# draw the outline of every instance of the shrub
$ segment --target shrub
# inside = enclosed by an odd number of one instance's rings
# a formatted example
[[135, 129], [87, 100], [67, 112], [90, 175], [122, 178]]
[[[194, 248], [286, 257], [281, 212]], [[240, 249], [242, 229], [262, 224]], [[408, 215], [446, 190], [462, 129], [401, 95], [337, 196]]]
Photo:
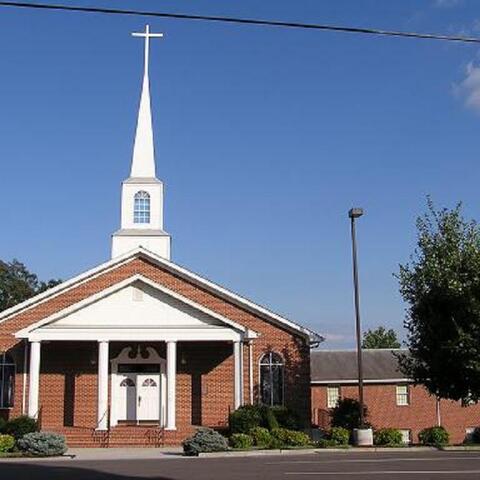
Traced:
[[13, 419], [8, 421], [3, 429], [3, 433], [11, 435], [17, 440], [21, 439], [24, 435], [35, 432], [38, 432], [38, 424], [36, 420], [25, 415]]
[[7, 421], [2, 417], [0, 417], [0, 433], [4, 433], [4, 429], [6, 425]]
[[403, 443], [402, 435], [400, 431], [396, 429], [392, 428], [383, 428], [385, 429], [380, 429], [374, 432], [374, 445], [392, 446], [396, 446], [404, 444]]
[[303, 446], [310, 445], [311, 441], [309, 436], [303, 432], [295, 431], [282, 428], [278, 428], [272, 431], [272, 436], [280, 441], [282, 446]]
[[198, 456], [199, 453], [206, 452], [211, 452], [224, 451], [228, 449], [227, 439], [214, 430], [209, 428], [199, 428], [193, 436], [185, 440], [182, 445], [183, 445], [184, 454], [188, 456]]
[[424, 445], [430, 445], [439, 447], [448, 444], [449, 440], [449, 434], [444, 427], [438, 426], [423, 429], [418, 435], [420, 443]]
[[242, 449], [246, 450], [251, 448], [253, 444], [253, 440], [251, 436], [246, 434], [240, 433], [235, 433], [229, 439], [231, 447], [237, 449]]
[[345, 444], [339, 444], [335, 441], [331, 439], [327, 438], [321, 438], [321, 439], [317, 441], [316, 446], [319, 448], [346, 448], [348, 447], [348, 443], [344, 445]]
[[19, 449], [33, 456], [55, 456], [64, 454], [67, 450], [64, 436], [55, 433], [45, 432], [33, 432], [26, 434], [20, 439], [17, 442]]
[[263, 425], [271, 431], [280, 427], [280, 426], [274, 413], [272, 409], [273, 408], [271, 408], [267, 406], [263, 406], [261, 410], [262, 415], [263, 419]]
[[350, 431], [342, 427], [333, 427], [329, 433], [329, 440], [335, 445], [348, 445], [349, 443], [350, 435]]
[[[338, 401], [337, 406], [332, 409], [330, 413], [331, 419], [331, 427], [342, 427], [347, 429], [350, 431], [360, 427], [360, 404], [356, 399], [344, 398]], [[364, 419], [366, 419], [368, 414], [367, 408], [364, 405]]]
[[250, 436], [251, 436], [255, 445], [262, 448], [269, 448], [271, 444], [272, 440], [272, 436], [267, 428], [259, 427], [254, 427], [250, 432]]
[[263, 421], [263, 417], [261, 407], [252, 405], [246, 405], [239, 408], [230, 414], [229, 419], [230, 433], [243, 433], [248, 434], [250, 430], [261, 425]]
[[478, 427], [476, 427], [473, 431], [471, 435], [470, 441], [473, 443], [477, 444], [480, 443], [480, 428]]
[[278, 426], [292, 430], [296, 430], [300, 428], [300, 423], [298, 415], [292, 410], [287, 407], [281, 406], [275, 406], [270, 408], [278, 422]]
[[5, 453], [11, 451], [15, 445], [15, 440], [13, 436], [5, 434], [0, 434], [0, 453]]

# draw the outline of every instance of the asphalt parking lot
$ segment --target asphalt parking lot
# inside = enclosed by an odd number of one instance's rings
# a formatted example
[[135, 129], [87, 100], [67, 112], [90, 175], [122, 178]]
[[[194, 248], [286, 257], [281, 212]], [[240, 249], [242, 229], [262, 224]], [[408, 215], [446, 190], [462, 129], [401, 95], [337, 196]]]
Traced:
[[325, 452], [307, 455], [270, 456], [235, 458], [161, 458], [157, 459], [84, 461], [77, 460], [47, 461], [0, 461], [0, 478], [7, 480], [81, 480], [125, 480], [130, 479], [185, 480], [189, 479], [204, 480], [229, 479], [295, 480], [317, 478], [324, 480], [350, 478], [357, 480], [377, 479], [382, 480], [412, 479], [416, 480], [439, 479], [453, 480], [480, 479], [480, 452], [405, 452], [391, 453], [329, 453]]

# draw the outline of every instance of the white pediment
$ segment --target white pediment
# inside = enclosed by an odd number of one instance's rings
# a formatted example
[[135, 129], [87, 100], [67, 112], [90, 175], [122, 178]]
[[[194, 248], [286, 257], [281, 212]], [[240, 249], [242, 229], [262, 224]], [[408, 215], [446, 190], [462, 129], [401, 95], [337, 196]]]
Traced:
[[186, 327], [223, 326], [220, 321], [169, 295], [138, 280], [133, 283], [124, 287], [119, 290], [84, 307], [66, 315], [56, 320], [43, 328], [74, 327], [117, 327], [121, 328], [130, 327]]
[[73, 338], [75, 334], [88, 338], [96, 338], [105, 335], [109, 338], [124, 338], [130, 335], [149, 339], [153, 334], [157, 338], [196, 338], [201, 339], [234, 338], [238, 335], [251, 336], [256, 334], [243, 326], [175, 292], [140, 275], [136, 275], [60, 311], [16, 333], [18, 338], [29, 338], [38, 337], [56, 339], [71, 337], [65, 332], [72, 332]]

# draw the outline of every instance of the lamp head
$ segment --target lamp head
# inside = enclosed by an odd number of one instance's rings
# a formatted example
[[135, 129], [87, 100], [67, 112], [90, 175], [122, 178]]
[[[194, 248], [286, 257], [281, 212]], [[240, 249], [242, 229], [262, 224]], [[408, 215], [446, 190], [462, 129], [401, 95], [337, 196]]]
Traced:
[[348, 213], [349, 218], [354, 219], [361, 217], [364, 213], [363, 209], [361, 208], [351, 208]]

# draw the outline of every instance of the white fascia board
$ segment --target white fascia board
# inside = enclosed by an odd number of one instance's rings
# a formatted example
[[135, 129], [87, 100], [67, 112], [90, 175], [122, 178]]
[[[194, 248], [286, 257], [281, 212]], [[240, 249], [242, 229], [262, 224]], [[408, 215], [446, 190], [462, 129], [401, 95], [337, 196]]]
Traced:
[[243, 337], [241, 333], [235, 331], [227, 328], [181, 329], [169, 328], [146, 328], [142, 329], [134, 328], [117, 329], [113, 328], [79, 329], [72, 329], [58, 328], [33, 331], [26, 337], [30, 341], [143, 341], [180, 341], [184, 342], [193, 341], [241, 341]]
[[0, 324], [10, 316], [35, 305], [41, 303], [104, 273], [124, 263], [131, 261], [136, 257], [141, 256], [160, 265], [173, 272], [196, 283], [220, 296], [224, 297], [253, 312], [287, 328], [311, 340], [324, 341], [324, 337], [292, 321], [250, 301], [249, 300], [226, 289], [170, 261], [165, 259], [146, 249], [140, 246], [108, 261], [71, 279], [61, 283], [61, 284], [16, 305], [0, 313]]
[[218, 285], [211, 281], [194, 273], [179, 265], [163, 258], [148, 250], [143, 247], [139, 247], [139, 252], [144, 255], [150, 260], [153, 260], [164, 267], [202, 286], [207, 288], [216, 294], [222, 296], [247, 309], [261, 316], [266, 317], [275, 322], [299, 333], [303, 336], [312, 339], [318, 339], [319, 342], [324, 341], [324, 337], [306, 328], [255, 303]]
[[258, 335], [253, 331], [183, 296], [139, 274], [136, 274], [128, 278], [76, 303], [37, 322], [15, 333], [16, 338], [29, 338], [34, 331], [65, 316], [73, 313], [115, 292], [120, 290], [137, 281], [144, 283], [176, 299], [209, 316], [217, 319], [223, 323], [242, 333], [245, 338], [256, 338]]
[[14, 314], [55, 297], [64, 292], [96, 277], [122, 264], [127, 263], [134, 258], [131, 251], [126, 253], [117, 257], [72, 278], [63, 282], [55, 287], [50, 288], [43, 292], [5, 310], [0, 313], [0, 323], [4, 322], [7, 319]]
[[[391, 379], [364, 379], [363, 382], [365, 384], [381, 384], [404, 383], [413, 383], [413, 380], [406, 378], [393, 378]], [[336, 379], [331, 380], [311, 381], [311, 385], [353, 385], [358, 384], [358, 380], [352, 379], [347, 380], [343, 379], [344, 380]]]

